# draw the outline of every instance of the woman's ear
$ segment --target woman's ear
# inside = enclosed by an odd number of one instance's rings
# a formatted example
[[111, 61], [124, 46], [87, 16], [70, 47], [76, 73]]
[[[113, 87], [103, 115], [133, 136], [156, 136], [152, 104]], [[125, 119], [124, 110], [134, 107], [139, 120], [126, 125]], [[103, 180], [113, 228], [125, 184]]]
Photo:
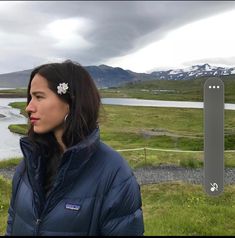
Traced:
[[67, 105], [67, 113], [68, 115], [70, 111], [70, 107], [68, 103]]

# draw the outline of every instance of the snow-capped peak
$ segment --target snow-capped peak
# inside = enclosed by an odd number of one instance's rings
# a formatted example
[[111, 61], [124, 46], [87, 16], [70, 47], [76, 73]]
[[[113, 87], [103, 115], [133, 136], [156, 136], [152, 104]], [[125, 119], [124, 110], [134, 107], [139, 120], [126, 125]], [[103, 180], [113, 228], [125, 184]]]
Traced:
[[157, 77], [162, 78], [163, 78], [164, 75], [164, 79], [191, 79], [199, 77], [207, 76], [207, 77], [211, 76], [215, 76], [228, 75], [235, 74], [235, 67], [231, 68], [227, 68], [223, 67], [212, 66], [207, 63], [200, 65], [193, 65], [193, 66], [182, 69], [174, 69], [166, 71], [155, 71], [151, 73]]

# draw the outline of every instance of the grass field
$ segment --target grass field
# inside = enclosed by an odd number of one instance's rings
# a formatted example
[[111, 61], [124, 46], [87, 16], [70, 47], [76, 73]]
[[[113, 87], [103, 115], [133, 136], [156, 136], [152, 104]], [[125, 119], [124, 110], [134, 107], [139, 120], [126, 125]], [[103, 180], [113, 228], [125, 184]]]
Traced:
[[223, 194], [218, 197], [210, 197], [206, 195], [200, 185], [195, 185], [178, 182], [171, 183], [165, 183], [141, 186], [143, 203], [143, 209], [145, 224], [145, 235], [154, 236], [152, 235], [161, 236], [210, 236], [235, 235], [235, 229], [234, 219], [235, 209], [235, 186], [226, 186]]
[[[122, 87], [116, 87], [105, 89], [100, 90], [102, 97], [124, 97], [144, 99], [166, 100], [181, 101], [203, 101], [203, 87], [207, 77], [203, 77], [192, 80], [157, 80], [145, 81], [133, 83], [128, 84]], [[229, 76], [223, 76], [220, 78], [224, 81], [225, 97], [225, 103], [235, 103], [235, 75]]]
[[26, 88], [18, 88], [16, 89], [10, 89], [0, 90], [0, 98], [3, 97], [26, 97]]
[[[1, 176], [0, 177], [0, 236], [3, 236], [5, 233], [6, 228], [7, 214], [8, 209], [10, 200], [11, 188], [11, 183], [10, 181], [5, 179]], [[1, 161], [0, 163], [1, 165]]]

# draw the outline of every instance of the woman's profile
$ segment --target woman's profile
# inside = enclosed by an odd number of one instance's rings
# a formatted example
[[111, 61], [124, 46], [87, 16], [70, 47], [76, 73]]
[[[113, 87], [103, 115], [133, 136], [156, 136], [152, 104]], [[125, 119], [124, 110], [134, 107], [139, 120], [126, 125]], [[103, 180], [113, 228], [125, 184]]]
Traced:
[[20, 145], [24, 157], [16, 169], [12, 183], [12, 193], [8, 216], [6, 235], [25, 236], [31, 235], [38, 236], [54, 236], [99, 235], [103, 236], [114, 235], [143, 235], [144, 228], [140, 188], [132, 171], [120, 154], [100, 140], [100, 136], [98, 120], [101, 101], [99, 93], [93, 80], [85, 68], [74, 62], [68, 60], [62, 63], [50, 63], [39, 66], [32, 71], [28, 85], [26, 110], [29, 117], [29, 125], [28, 135], [20, 139]]

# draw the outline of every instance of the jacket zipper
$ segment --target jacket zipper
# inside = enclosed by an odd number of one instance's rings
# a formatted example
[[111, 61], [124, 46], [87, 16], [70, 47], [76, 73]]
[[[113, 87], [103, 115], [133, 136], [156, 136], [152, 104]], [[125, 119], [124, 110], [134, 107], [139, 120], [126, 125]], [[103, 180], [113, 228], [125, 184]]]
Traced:
[[[49, 203], [49, 200], [47, 200], [45, 204], [45, 206], [43, 210], [40, 215], [38, 213], [38, 217], [40, 217], [36, 219], [35, 226], [36, 224], [35, 229], [35, 236], [36, 236], [40, 235], [37, 233], [39, 233], [39, 229], [42, 222], [42, 220], [44, 216], [44, 215]], [[49, 194], [49, 196], [48, 199], [50, 196]]]
[[36, 219], [36, 224], [35, 231], [35, 235], [38, 236], [39, 228], [41, 221], [41, 219]]
[[40, 225], [44, 216], [45, 213], [48, 207], [49, 203], [51, 199], [51, 196], [52, 198], [55, 191], [55, 187], [56, 187], [59, 185], [55, 186], [55, 182], [54, 184], [49, 195], [46, 200], [45, 206], [44, 206], [43, 210], [40, 215], [38, 213], [38, 217], [39, 217], [41, 218], [37, 218], [35, 224], [36, 225], [35, 228], [35, 236], [38, 236]]

